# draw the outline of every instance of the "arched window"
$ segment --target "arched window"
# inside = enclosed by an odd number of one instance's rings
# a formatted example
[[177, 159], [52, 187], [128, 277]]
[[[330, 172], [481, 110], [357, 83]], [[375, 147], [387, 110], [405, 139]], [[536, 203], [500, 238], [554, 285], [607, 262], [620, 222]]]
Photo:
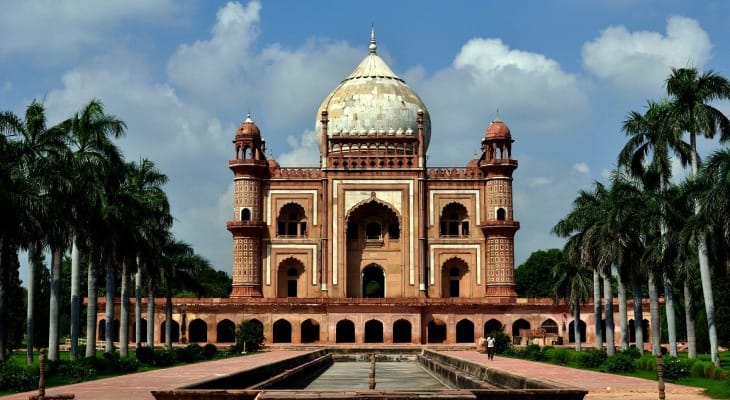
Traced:
[[452, 267], [449, 272], [449, 297], [459, 297], [460, 276], [460, 272], [458, 268]]
[[303, 208], [300, 204], [291, 203], [286, 205], [280, 210], [277, 222], [277, 236], [297, 237], [306, 236], [307, 225], [306, 216]]
[[288, 279], [287, 280], [287, 293], [288, 297], [297, 297], [297, 282], [299, 273], [297, 269], [292, 267], [288, 269], [287, 274]]
[[250, 221], [251, 219], [251, 210], [248, 208], [242, 208], [241, 210], [240, 217], [241, 221]]
[[440, 219], [440, 236], [447, 236], [456, 237], [469, 235], [469, 224], [467, 210], [462, 204], [456, 203], [449, 203], [442, 211]]
[[371, 222], [366, 225], [366, 240], [382, 240], [382, 227], [380, 223], [376, 222]]
[[496, 216], [497, 220], [502, 221], [504, 221], [506, 218], [506, 212], [504, 208], [498, 208], [496, 212]]

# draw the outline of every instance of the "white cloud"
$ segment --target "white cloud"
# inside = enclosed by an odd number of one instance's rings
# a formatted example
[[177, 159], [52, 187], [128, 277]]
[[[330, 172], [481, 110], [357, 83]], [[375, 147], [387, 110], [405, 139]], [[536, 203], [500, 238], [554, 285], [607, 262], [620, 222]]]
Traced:
[[31, 54], [46, 64], [56, 62], [60, 59], [73, 60], [81, 50], [89, 46], [103, 47], [124, 38], [114, 35], [115, 29], [130, 21], [153, 21], [158, 24], [179, 13], [180, 5], [172, 0], [149, 1], [145, 0], [111, 0], [100, 2], [93, 0], [59, 1], [28, 0], [4, 2], [0, 16], [0, 42], [0, 55], [11, 53]]
[[288, 167], [319, 166], [319, 143], [317, 133], [313, 130], [308, 130], [298, 137], [291, 136], [287, 138], [287, 142], [292, 150], [279, 156], [274, 155], [282, 167]]
[[[428, 78], [410, 83], [428, 106], [431, 114], [433, 135], [429, 153], [436, 159], [448, 162], [466, 163], [464, 152], [471, 154], [473, 149], [478, 149], [481, 138], [490, 121], [495, 117], [498, 109], [501, 118], [512, 128], [514, 136], [516, 127], [519, 135], [536, 135], [558, 132], [577, 125], [590, 116], [588, 100], [577, 78], [563, 70], [557, 62], [543, 55], [510, 48], [499, 39], [472, 39], [462, 46], [451, 66]], [[411, 75], [417, 79], [419, 75], [416, 69]]]
[[529, 185], [532, 186], [537, 186], [548, 185], [552, 183], [553, 183], [553, 179], [548, 177], [534, 177], [529, 180]]
[[242, 93], [250, 97], [251, 86], [255, 80], [247, 76], [250, 69], [254, 68], [256, 62], [249, 54], [249, 47], [258, 37], [256, 24], [259, 20], [259, 12], [262, 6], [257, 2], [251, 2], [245, 7], [237, 3], [230, 2], [217, 12], [217, 21], [212, 30], [211, 38], [207, 40], [198, 40], [191, 44], [181, 44], [168, 62], [167, 69], [170, 82], [190, 91], [190, 95], [214, 102], [212, 105], [219, 107], [233, 104], [240, 107]]
[[645, 92], [656, 93], [663, 87], [664, 81], [671, 71], [671, 67], [695, 66], [702, 67], [710, 58], [712, 46], [709, 37], [696, 20], [680, 16], [674, 16], [667, 19], [666, 34], [648, 31], [640, 31], [630, 32], [625, 26], [612, 26], [604, 30], [598, 38], [584, 44], [582, 52], [583, 62], [587, 70], [598, 77], [609, 81], [619, 89], [630, 93]]
[[590, 170], [589, 166], [585, 163], [584, 162], [580, 162], [573, 165], [573, 170], [577, 172], [583, 174], [588, 175], [590, 174]]

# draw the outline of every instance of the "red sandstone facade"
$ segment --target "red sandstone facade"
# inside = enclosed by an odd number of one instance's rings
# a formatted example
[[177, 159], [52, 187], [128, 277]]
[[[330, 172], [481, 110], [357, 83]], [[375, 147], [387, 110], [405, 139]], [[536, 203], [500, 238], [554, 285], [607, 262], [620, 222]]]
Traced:
[[[232, 233], [233, 289], [229, 299], [174, 299], [173, 341], [231, 343], [234, 325], [246, 319], [262, 324], [267, 344], [400, 343], [473, 343], [480, 337], [502, 326], [512, 336], [541, 328], [554, 341], [572, 341], [572, 321], [565, 306], [557, 306], [545, 299], [517, 299], [514, 287], [514, 239], [520, 224], [514, 218], [512, 183], [518, 164], [511, 156], [513, 139], [509, 127], [497, 118], [489, 124], [481, 141], [481, 154], [454, 168], [428, 168], [426, 154], [431, 134], [430, 116], [423, 102], [377, 55], [373, 34], [368, 57], [324, 99], [317, 113], [315, 125], [320, 138], [320, 166], [309, 168], [287, 168], [266, 157], [265, 136], [249, 116], [236, 132], [233, 142], [234, 158], [228, 162], [234, 178], [233, 211], [226, 228]], [[582, 313], [589, 342], [594, 340], [593, 316], [587, 307]], [[164, 315], [160, 303], [154, 325], [160, 342], [164, 342]]]

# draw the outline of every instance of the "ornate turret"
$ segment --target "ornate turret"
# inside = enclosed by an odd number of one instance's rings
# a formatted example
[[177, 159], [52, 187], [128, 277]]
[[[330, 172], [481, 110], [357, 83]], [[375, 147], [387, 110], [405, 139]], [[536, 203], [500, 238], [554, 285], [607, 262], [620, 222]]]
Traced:
[[233, 234], [233, 262], [232, 275], [233, 285], [231, 297], [261, 297], [261, 238], [265, 232], [266, 226], [262, 216], [262, 204], [261, 179], [266, 177], [270, 164], [265, 157], [265, 143], [261, 137], [259, 128], [248, 115], [237, 131], [233, 141], [235, 149], [235, 159], [229, 161], [229, 167], [234, 173], [234, 192], [233, 219], [227, 223], [227, 229]]
[[509, 127], [498, 117], [487, 128], [481, 147], [483, 152], [479, 166], [485, 178], [487, 207], [485, 207], [486, 217], [481, 227], [487, 240], [487, 259], [486, 264], [487, 281], [486, 296], [513, 301], [516, 297], [514, 286], [514, 236], [519, 227], [519, 222], [513, 220], [513, 208], [512, 175], [518, 164], [516, 160], [511, 160], [511, 146], [513, 142]]

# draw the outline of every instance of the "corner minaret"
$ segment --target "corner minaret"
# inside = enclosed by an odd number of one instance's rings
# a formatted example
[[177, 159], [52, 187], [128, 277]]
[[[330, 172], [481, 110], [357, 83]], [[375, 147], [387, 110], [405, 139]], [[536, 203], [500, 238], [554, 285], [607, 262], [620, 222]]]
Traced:
[[235, 159], [229, 161], [229, 168], [234, 172], [234, 188], [233, 219], [227, 223], [227, 229], [233, 234], [233, 249], [232, 288], [231, 297], [262, 297], [261, 280], [261, 240], [266, 230], [266, 225], [262, 216], [262, 203], [261, 182], [268, 170], [268, 162], [265, 156], [265, 143], [261, 137], [259, 129], [249, 115], [239, 128], [233, 141], [235, 149]]
[[487, 278], [486, 297], [501, 301], [505, 300], [513, 302], [516, 297], [514, 278], [514, 236], [519, 227], [519, 222], [513, 220], [513, 208], [512, 175], [518, 164], [516, 160], [511, 159], [511, 146], [513, 142], [509, 127], [497, 117], [488, 127], [481, 148], [483, 152], [479, 166], [485, 178], [486, 194], [485, 220], [481, 227], [486, 239], [486, 272]]

